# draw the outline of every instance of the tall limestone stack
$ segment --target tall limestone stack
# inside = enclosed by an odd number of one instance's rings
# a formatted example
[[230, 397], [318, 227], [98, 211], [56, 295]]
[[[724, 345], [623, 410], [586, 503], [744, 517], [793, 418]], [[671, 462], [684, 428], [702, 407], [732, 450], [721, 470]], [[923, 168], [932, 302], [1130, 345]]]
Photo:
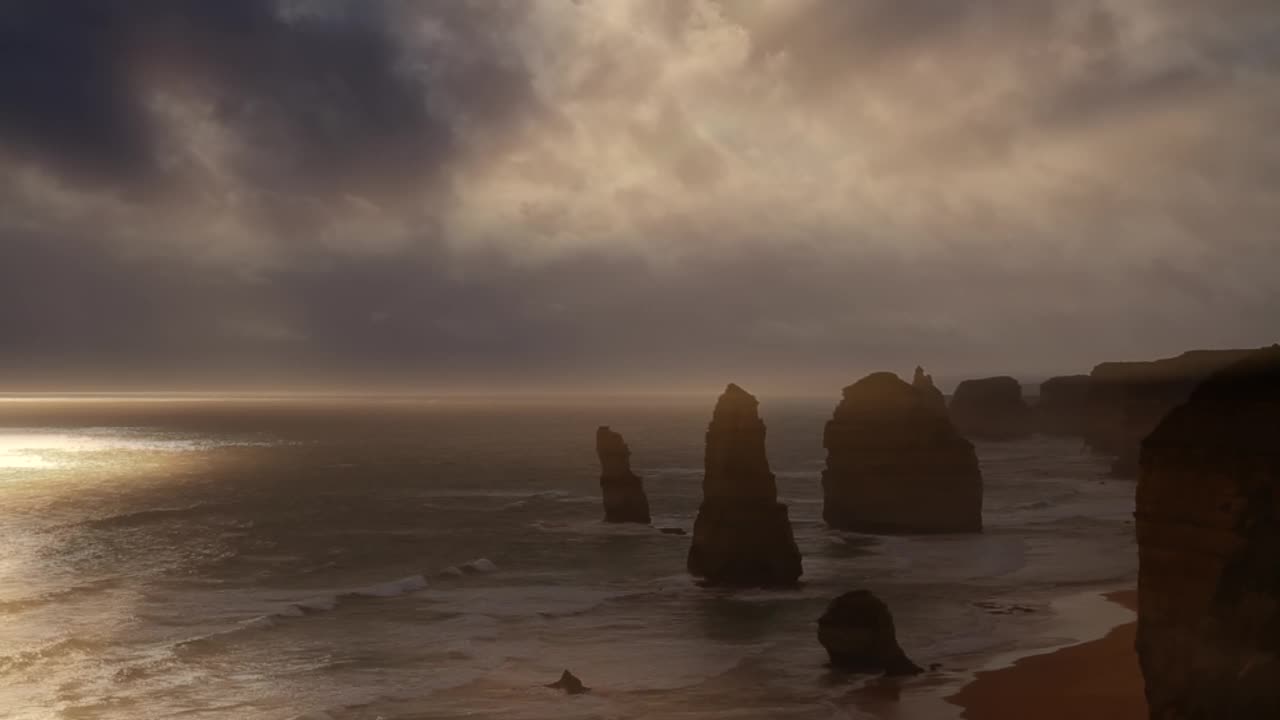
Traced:
[[687, 564], [690, 573], [713, 585], [761, 587], [793, 586], [802, 573], [801, 557], [793, 536], [786, 505], [778, 502], [775, 479], [769, 467], [765, 449], [765, 426], [758, 414], [758, 400], [738, 386], [731, 383], [719, 398], [706, 434], [705, 467], [702, 502], [695, 523]]
[[874, 373], [843, 390], [843, 397], [824, 431], [824, 447], [829, 451], [822, 479], [824, 494], [824, 519], [830, 526], [844, 530], [874, 533], [926, 533], [979, 532], [982, 528], [983, 483], [973, 445], [958, 433], [944, 409], [926, 392], [907, 384], [891, 372]]
[[945, 412], [946, 404], [945, 396], [936, 386], [931, 375], [927, 374], [921, 366], [916, 366], [912, 382], [912, 386], [921, 392], [932, 403]]
[[950, 414], [957, 429], [967, 438], [998, 441], [1019, 439], [1030, 435], [1033, 430], [1031, 411], [1023, 399], [1021, 385], [1015, 378], [1006, 376], [963, 381], [958, 385], [950, 403]]
[[640, 478], [633, 473], [630, 466], [630, 450], [620, 434], [602, 426], [597, 429], [596, 447], [602, 471], [600, 482], [602, 491], [606, 522], [617, 523], [631, 522], [648, 524], [651, 520], [648, 501]]
[[1257, 352], [1204, 381], [1184, 404], [1172, 411], [1142, 444], [1136, 514], [1140, 564], [1137, 648], [1146, 684], [1146, 693], [1153, 720], [1231, 719], [1256, 720], [1280, 718], [1280, 345]]

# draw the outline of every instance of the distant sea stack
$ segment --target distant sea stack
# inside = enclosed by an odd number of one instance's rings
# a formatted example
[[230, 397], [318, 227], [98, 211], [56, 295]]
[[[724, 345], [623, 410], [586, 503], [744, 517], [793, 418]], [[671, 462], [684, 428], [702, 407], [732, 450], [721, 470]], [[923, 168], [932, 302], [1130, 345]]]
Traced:
[[1112, 471], [1121, 476], [1134, 477], [1138, 471], [1139, 445], [1169, 412], [1187, 399], [1198, 384], [1214, 373], [1242, 360], [1255, 350], [1192, 350], [1176, 357], [1147, 362], [1111, 362], [1099, 364], [1091, 373], [1091, 401], [1094, 407], [1091, 425], [1086, 436], [1087, 443], [1096, 451], [1116, 456]]
[[760, 587], [782, 587], [795, 585], [802, 573], [801, 557], [793, 536], [786, 505], [777, 502], [775, 478], [770, 470], [765, 449], [766, 428], [758, 414], [758, 400], [739, 387], [731, 383], [718, 400], [706, 436], [703, 500], [696, 519], [687, 564], [689, 572], [712, 585]]
[[1048, 435], [1065, 436], [1083, 436], [1087, 433], [1092, 417], [1092, 381], [1089, 375], [1056, 376], [1040, 384], [1038, 404], [1034, 407], [1035, 423], [1037, 430]]
[[818, 639], [828, 653], [832, 667], [852, 672], [871, 673], [893, 675], [912, 675], [923, 671], [909, 659], [897, 642], [893, 618], [886, 604], [869, 591], [859, 590], [843, 594], [832, 601], [818, 621]]
[[936, 386], [931, 375], [925, 373], [924, 368], [918, 365], [915, 369], [912, 382], [912, 386], [918, 390], [933, 404], [937, 407], [945, 411], [946, 407], [946, 403], [945, 396]]
[[1259, 351], [1214, 375], [1197, 388], [1186, 403], [1171, 412], [1142, 444], [1136, 513], [1139, 548], [1139, 615], [1137, 645], [1152, 720], [1227, 718], [1254, 720], [1280, 718], [1280, 345]]
[[630, 450], [620, 434], [611, 430], [608, 426], [600, 426], [596, 435], [596, 447], [602, 471], [600, 482], [602, 491], [606, 522], [617, 523], [631, 522], [648, 524], [651, 520], [649, 506], [641, 479], [632, 472], [630, 465]]
[[1030, 435], [1033, 429], [1030, 409], [1024, 401], [1020, 384], [1014, 377], [1001, 376], [964, 381], [958, 385], [950, 403], [950, 414], [957, 429], [967, 438], [998, 441], [1019, 439]]
[[908, 384], [891, 372], [874, 373], [843, 390], [843, 396], [823, 434], [828, 455], [822, 478], [824, 497], [823, 519], [833, 528], [870, 533], [924, 533], [979, 532], [982, 528], [983, 483], [974, 446], [957, 432], [946, 412], [927, 391]]

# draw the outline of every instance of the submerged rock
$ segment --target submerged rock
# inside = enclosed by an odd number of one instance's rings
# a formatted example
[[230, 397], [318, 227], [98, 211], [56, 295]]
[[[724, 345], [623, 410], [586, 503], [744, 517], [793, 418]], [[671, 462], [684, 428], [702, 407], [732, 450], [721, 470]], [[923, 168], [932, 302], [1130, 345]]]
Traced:
[[838, 529], [874, 533], [918, 533], [977, 532], [982, 530], [983, 482], [973, 445], [958, 433], [945, 411], [927, 392], [906, 383], [892, 373], [874, 373], [843, 389], [843, 398], [824, 430], [824, 445], [828, 454], [822, 480], [824, 495], [823, 517], [827, 524]]
[[563, 690], [566, 694], [573, 695], [582, 694], [590, 691], [590, 688], [586, 687], [579, 678], [578, 678], [566, 668], [558, 681], [545, 686], [549, 688]]
[[737, 386], [730, 384], [718, 400], [706, 436], [705, 467], [702, 502], [694, 525], [692, 542], [687, 561], [688, 571], [708, 584], [764, 587], [793, 586], [802, 573], [801, 557], [793, 536], [786, 505], [778, 502], [774, 475], [770, 470], [765, 450], [765, 426], [758, 414], [758, 400]]
[[1202, 382], [1186, 403], [1172, 411], [1143, 443], [1135, 514], [1139, 546], [1139, 615], [1137, 645], [1152, 720], [1189, 720], [1195, 718], [1227, 718], [1253, 720], [1280, 718], [1280, 345], [1257, 352]]
[[951, 401], [950, 410], [951, 417], [956, 427], [966, 438], [987, 440], [1013, 440], [1029, 436], [1033, 430], [1031, 411], [1023, 399], [1021, 384], [1009, 375], [964, 381], [958, 385]]
[[630, 450], [620, 434], [611, 430], [608, 426], [602, 426], [597, 429], [596, 447], [602, 470], [600, 481], [605, 511], [605, 521], [615, 523], [631, 522], [648, 524], [651, 520], [649, 506], [641, 478], [633, 473], [630, 466]]
[[856, 590], [834, 598], [818, 621], [818, 639], [828, 653], [832, 667], [852, 672], [894, 675], [913, 675], [924, 671], [908, 658], [898, 643], [892, 615], [883, 601], [867, 590]]

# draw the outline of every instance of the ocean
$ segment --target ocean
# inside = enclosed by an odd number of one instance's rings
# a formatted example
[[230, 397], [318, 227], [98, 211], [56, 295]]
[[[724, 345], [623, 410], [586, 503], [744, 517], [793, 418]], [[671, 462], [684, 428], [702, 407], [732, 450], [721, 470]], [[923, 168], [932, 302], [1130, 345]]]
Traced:
[[[684, 571], [689, 537], [660, 533], [655, 527], [691, 528], [700, 497], [703, 437], [715, 397], [694, 402], [625, 400], [506, 403], [490, 399], [145, 396], [0, 399], [0, 717], [15, 720], [177, 718], [384, 720], [419, 718], [945, 718], [959, 715], [940, 698], [981, 670], [1027, 654], [1091, 638], [1100, 631], [1078, 618], [1094, 612], [1096, 593], [1134, 585], [1133, 483], [1106, 477], [1107, 460], [1090, 456], [1077, 440], [1049, 438], [977, 446], [985, 479], [984, 534], [883, 537], [831, 531], [821, 523], [822, 429], [836, 402], [761, 397], [771, 463], [804, 557], [803, 586], [788, 591], [736, 591], [700, 588]], [[870, 588], [890, 605], [907, 655], [934, 672], [891, 684], [833, 673], [816, 638], [816, 620], [830, 598], [854, 588]], [[598, 424], [623, 433], [650, 498], [655, 528], [603, 524], [594, 441]], [[571, 669], [593, 692], [571, 698], [544, 686]]]

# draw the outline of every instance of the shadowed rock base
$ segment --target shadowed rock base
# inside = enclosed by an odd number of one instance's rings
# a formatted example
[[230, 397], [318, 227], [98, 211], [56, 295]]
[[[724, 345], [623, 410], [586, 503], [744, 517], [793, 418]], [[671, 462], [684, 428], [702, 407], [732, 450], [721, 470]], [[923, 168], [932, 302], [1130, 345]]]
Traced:
[[693, 544], [687, 559], [688, 571], [695, 576], [705, 578], [708, 583], [729, 586], [786, 586], [796, 584], [802, 573], [802, 560], [790, 526], [787, 507], [780, 503], [765, 504], [728, 501], [706, 501], [700, 508], [693, 530]]

